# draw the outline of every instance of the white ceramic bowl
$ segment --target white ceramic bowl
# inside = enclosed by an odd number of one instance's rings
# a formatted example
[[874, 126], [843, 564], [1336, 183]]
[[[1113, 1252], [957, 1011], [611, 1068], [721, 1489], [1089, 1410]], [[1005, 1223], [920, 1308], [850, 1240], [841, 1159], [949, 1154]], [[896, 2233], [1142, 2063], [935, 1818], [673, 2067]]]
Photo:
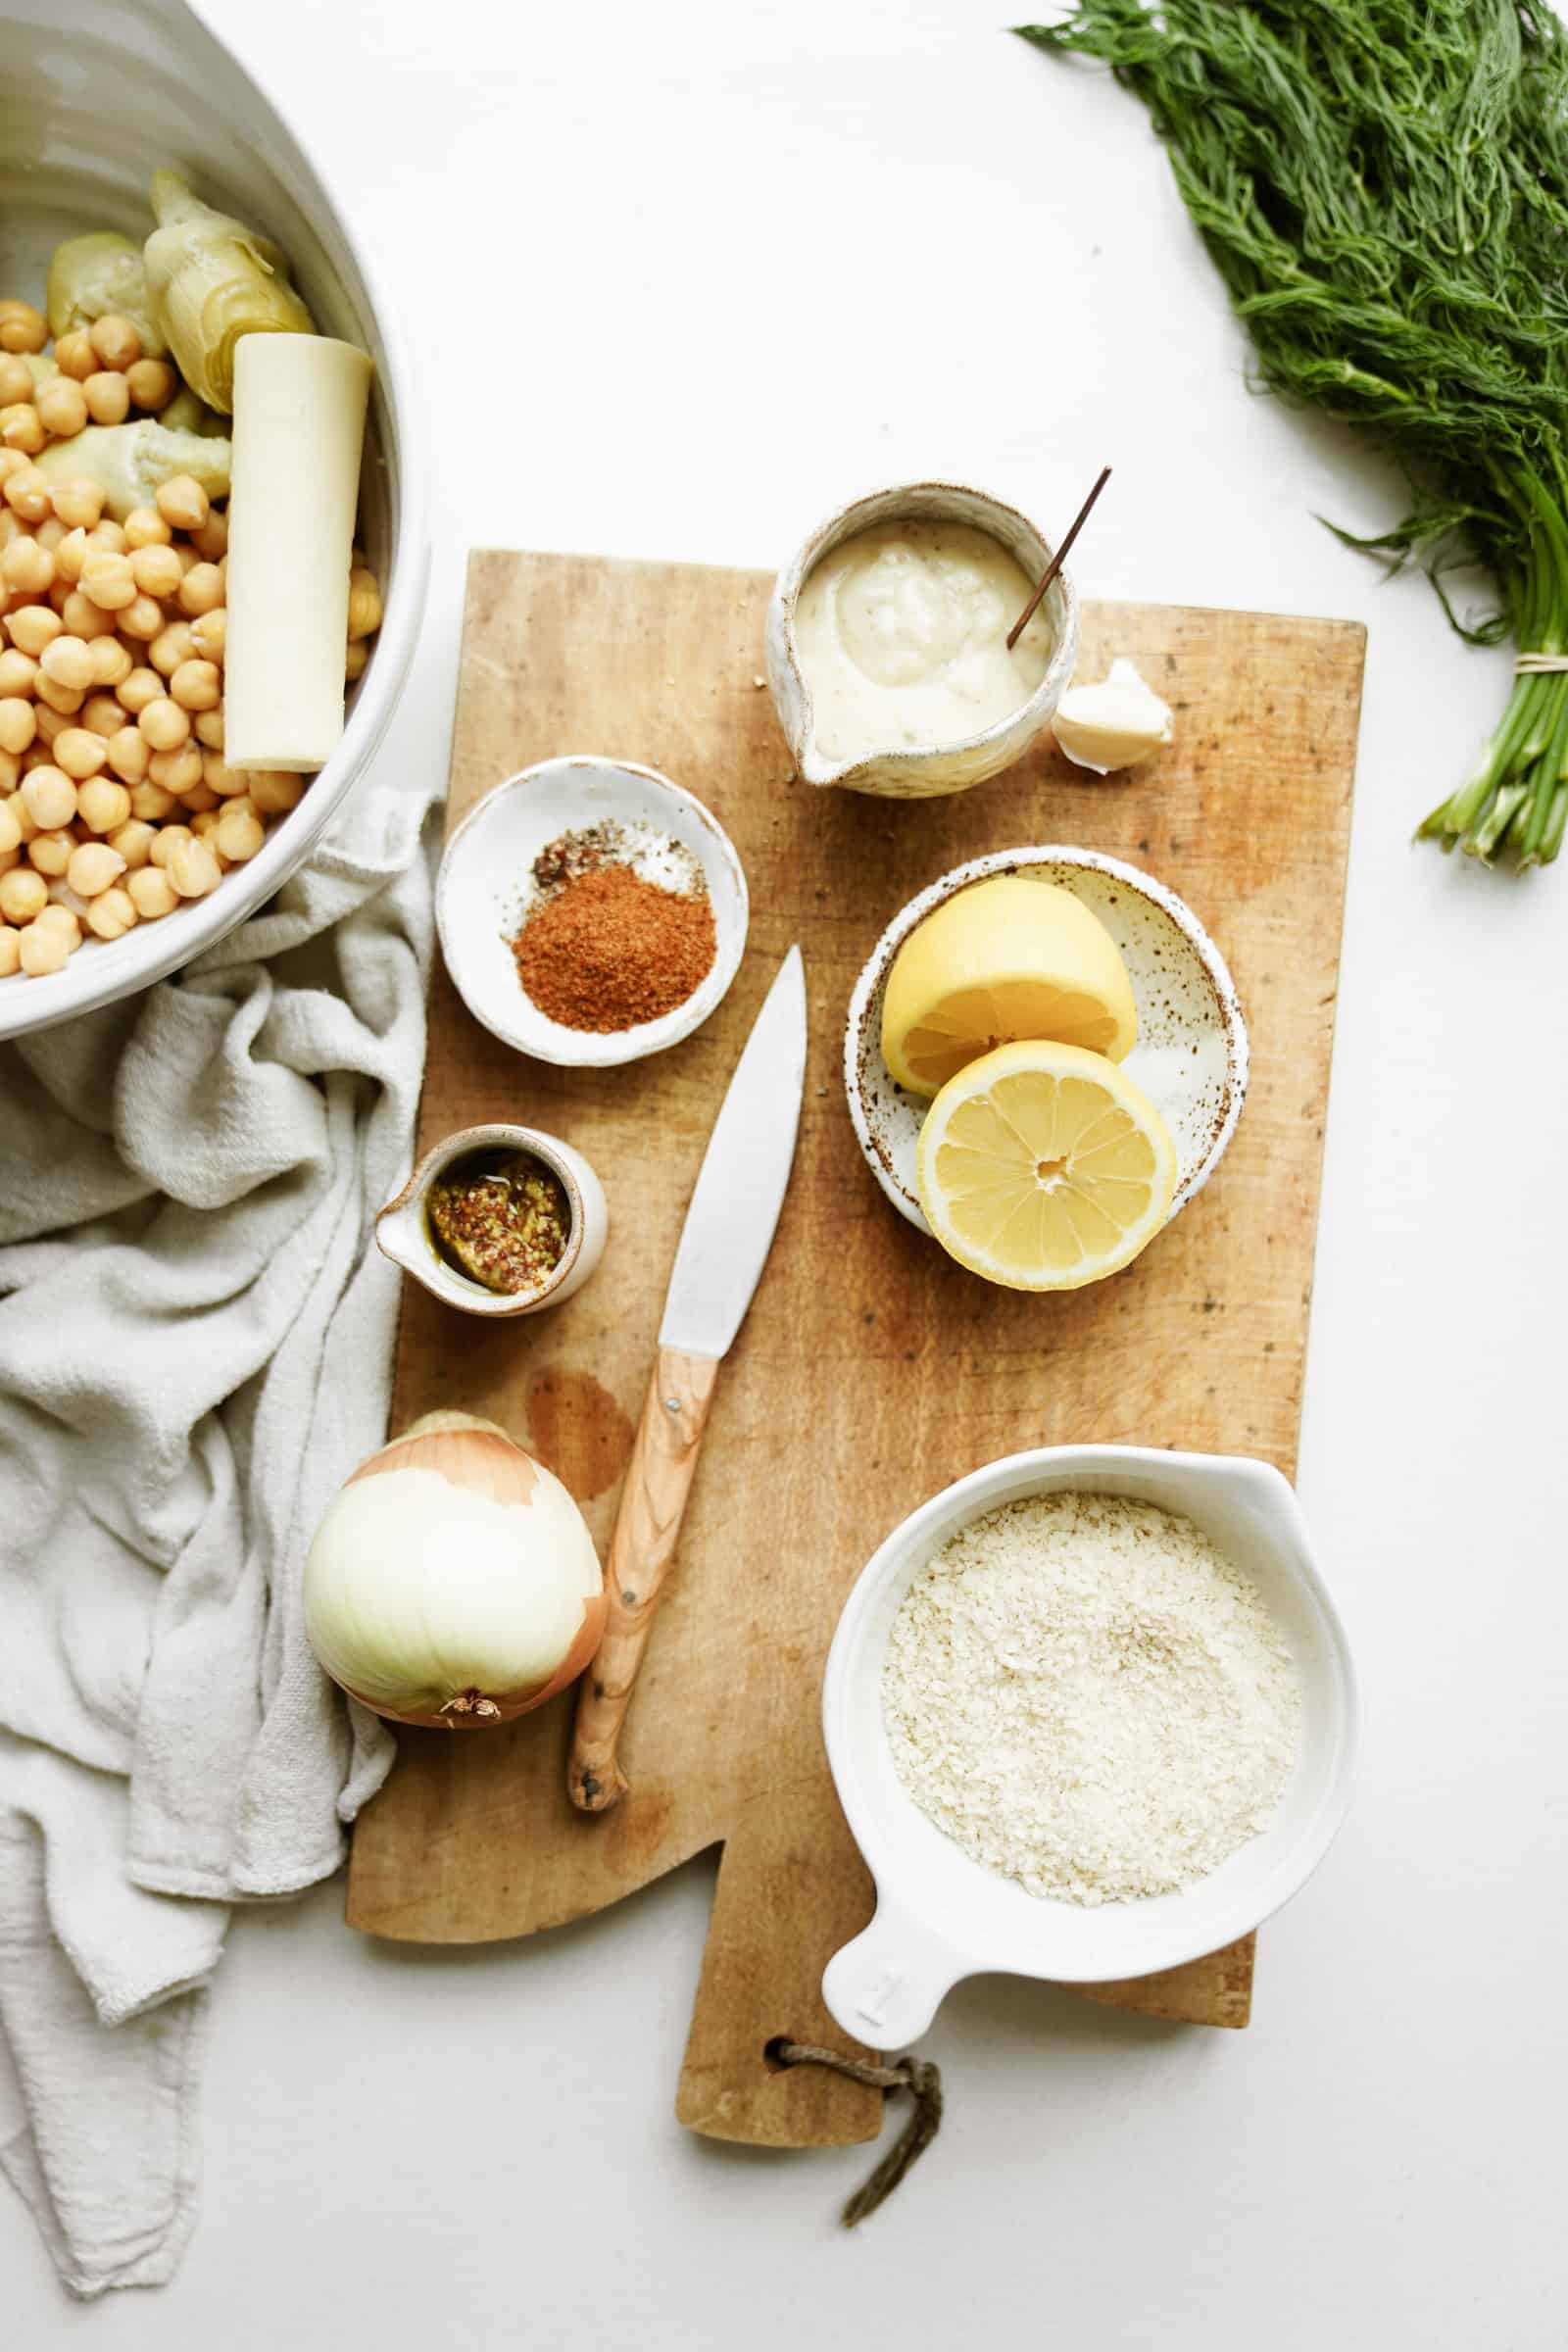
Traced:
[[[491, 1319], [511, 1319], [532, 1314], [564, 1301], [585, 1284], [601, 1262], [608, 1236], [608, 1209], [601, 1180], [583, 1155], [562, 1140], [523, 1126], [495, 1122], [454, 1132], [423, 1156], [401, 1191], [378, 1213], [374, 1230], [379, 1249], [431, 1294], [464, 1312]], [[487, 1149], [531, 1153], [555, 1173], [565, 1193], [570, 1218], [565, 1250], [545, 1287], [522, 1297], [492, 1292], [452, 1266], [438, 1253], [428, 1230], [424, 1207], [430, 1188], [457, 1159]]]
[[364, 676], [352, 691], [346, 733], [331, 759], [251, 862], [230, 872], [215, 892], [110, 944], [88, 940], [56, 976], [0, 978], [0, 1038], [35, 1031], [141, 989], [198, 955], [269, 899], [302, 861], [366, 770], [384, 734], [408, 674], [423, 609], [428, 564], [426, 457], [401, 333], [320, 177], [274, 105], [182, 0], [7, 0], [0, 49], [0, 291], [42, 302], [48, 254], [63, 237], [100, 226], [142, 237], [152, 228], [146, 186], [154, 169], [172, 162], [189, 172], [204, 196], [267, 230], [285, 251], [321, 331], [360, 343], [376, 359], [362, 487], [361, 535], [384, 592], [384, 618]]
[[948, 898], [991, 875], [1025, 870], [1073, 892], [1102, 920], [1122, 955], [1133, 989], [1139, 1022], [1139, 1041], [1123, 1065], [1164, 1117], [1177, 1150], [1178, 1179], [1167, 1222], [1197, 1195], [1218, 1164], [1240, 1117], [1248, 1083], [1250, 1043], [1237, 992], [1223, 957], [1197, 917], [1175, 893], [1143, 872], [1103, 854], [1061, 844], [997, 852], [954, 868], [906, 905], [879, 939], [852, 993], [846, 1029], [844, 1077], [851, 1117], [864, 1156], [890, 1201], [920, 1231], [930, 1233], [918, 1197], [916, 1166], [919, 1133], [930, 1104], [897, 1086], [881, 1053], [882, 1008], [888, 975], [903, 941]]
[[[845, 1606], [828, 1657], [822, 1704], [826, 1749], [846, 1818], [877, 1884], [873, 1923], [830, 1961], [822, 1983], [826, 2005], [846, 2032], [877, 2048], [899, 2048], [921, 2034], [953, 1984], [975, 1973], [1001, 1972], [1063, 1983], [1101, 1983], [1153, 1974], [1217, 1950], [1253, 1929], [1297, 1892], [1326, 1852], [1348, 1807], [1357, 1733], [1357, 1696], [1347, 1636], [1317, 1567], [1299, 1504], [1284, 1476], [1263, 1461], [1120, 1446], [1067, 1446], [1023, 1452], [988, 1465], [936, 1495], [895, 1530], [861, 1573]], [[1302, 1752], [1278, 1809], [1266, 1827], [1209, 1876], [1173, 1894], [1090, 1907], [1035, 1896], [973, 1861], [918, 1808], [898, 1778], [884, 1725], [880, 1685], [889, 1631], [910, 1583], [958, 1528], [1006, 1502], [1066, 1488], [1133, 1497], [1189, 1515], [1251, 1579], [1289, 1645], [1302, 1688]]]
[[[448, 842], [435, 885], [437, 925], [447, 969], [469, 1010], [492, 1033], [524, 1054], [556, 1064], [582, 1067], [612, 1067], [666, 1049], [694, 1031], [720, 1004], [742, 960], [749, 920], [748, 891], [740, 860], [727, 835], [701, 802], [652, 768], [597, 756], [569, 756], [543, 761], [495, 786], [466, 816]], [[610, 820], [671, 837], [700, 860], [714, 919], [716, 948], [710, 971], [688, 999], [659, 1019], [609, 1033], [572, 1029], [546, 1016], [523, 992], [510, 946], [531, 888], [531, 867], [540, 851], [564, 834]]]
[[955, 744], [879, 752], [847, 760], [830, 760], [817, 750], [809, 698], [795, 640], [795, 613], [802, 586], [819, 562], [846, 539], [883, 522], [902, 519], [957, 521], [986, 532], [1015, 557], [1031, 582], [1039, 580], [1054, 552], [1038, 528], [1014, 508], [983, 491], [952, 483], [924, 482], [894, 487], [861, 497], [837, 511], [815, 529], [778, 576], [765, 619], [765, 662], [774, 707], [801, 777], [814, 786], [835, 785], [886, 798], [922, 798], [953, 794], [983, 782], [1018, 759], [1050, 719], [1072, 675], [1077, 652], [1080, 614], [1076, 590], [1065, 570], [1053, 583], [1044, 604], [1055, 633], [1054, 649], [1041, 684], [1018, 709], [990, 728]]

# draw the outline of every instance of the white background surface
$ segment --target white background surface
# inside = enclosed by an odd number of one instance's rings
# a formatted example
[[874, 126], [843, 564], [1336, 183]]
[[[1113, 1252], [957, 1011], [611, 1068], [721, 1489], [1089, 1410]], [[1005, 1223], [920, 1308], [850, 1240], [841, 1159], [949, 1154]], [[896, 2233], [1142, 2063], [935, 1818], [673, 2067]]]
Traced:
[[889, 2209], [851, 2238], [833, 2221], [867, 2153], [780, 2157], [702, 2143], [676, 2127], [671, 2105], [711, 1885], [702, 1862], [598, 1921], [530, 1944], [445, 1955], [378, 1947], [341, 1926], [341, 1886], [236, 1927], [214, 2003], [203, 2222], [172, 2288], [70, 2306], [19, 2203], [0, 2201], [0, 2330], [8, 2341], [171, 2347], [561, 2341], [668, 2347], [972, 2343], [1537, 2352], [1564, 2344], [1560, 2113], [1564, 2099], [1564, 1310], [1568, 1303], [1568, 1081], [1563, 1062], [1568, 869], [1520, 884], [1406, 848], [1411, 822], [1449, 788], [1501, 701], [1506, 658], [1463, 651], [1419, 584], [1387, 585], [1311, 519], [1384, 520], [1397, 489], [1331, 430], [1246, 393], [1241, 343], [1135, 102], [1004, 37], [997, 0], [612, 0], [530, 8], [469, 0], [213, 0], [208, 13], [289, 110], [404, 305], [426, 369], [436, 448], [436, 573], [422, 652], [387, 759], [444, 768], [466, 546], [476, 541], [772, 564], [837, 499], [873, 482], [956, 467], [1047, 519], [1067, 516], [1102, 461], [1117, 471], [1075, 568], [1085, 593], [1363, 616], [1371, 634], [1300, 1485], [1359, 1652], [1369, 1715], [1359, 1803], [1326, 1868], [1262, 1939], [1254, 2025], [1243, 2035], [1170, 2029], [1000, 1979], [961, 1987], [929, 2035], [951, 2104], [944, 2136]]

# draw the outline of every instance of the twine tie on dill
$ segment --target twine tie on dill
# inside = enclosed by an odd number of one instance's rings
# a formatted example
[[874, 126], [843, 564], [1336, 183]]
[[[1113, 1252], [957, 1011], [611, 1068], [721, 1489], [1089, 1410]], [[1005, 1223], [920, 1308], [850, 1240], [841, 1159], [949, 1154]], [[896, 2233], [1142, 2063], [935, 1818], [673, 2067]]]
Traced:
[[1568, 654], [1552, 654], [1534, 652], [1524, 652], [1516, 656], [1513, 666], [1518, 675], [1568, 673]]
[[943, 2117], [943, 2090], [937, 2064], [906, 2055], [889, 2066], [856, 2059], [822, 2046], [801, 2044], [781, 2035], [767, 2045], [767, 2055], [778, 2067], [816, 2066], [887, 2094], [907, 2089], [913, 2102], [904, 2130], [861, 2186], [847, 2201], [841, 2212], [841, 2225], [850, 2230], [876, 2210], [891, 2195], [937, 2134]]

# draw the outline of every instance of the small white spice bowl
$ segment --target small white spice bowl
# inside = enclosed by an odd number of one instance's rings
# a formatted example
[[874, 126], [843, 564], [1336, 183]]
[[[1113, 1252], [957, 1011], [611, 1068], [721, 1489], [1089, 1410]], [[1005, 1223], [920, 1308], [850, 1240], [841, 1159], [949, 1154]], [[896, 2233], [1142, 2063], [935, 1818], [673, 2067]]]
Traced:
[[[848, 1822], [877, 1884], [873, 1923], [832, 1958], [822, 1979], [825, 2003], [843, 2030], [877, 2048], [898, 2049], [922, 2034], [955, 1982], [994, 1971], [1061, 1983], [1104, 1983], [1158, 1973], [1218, 1950], [1254, 1929], [1299, 1889], [1329, 1848], [1348, 1806], [1358, 1730], [1358, 1700], [1347, 1635], [1319, 1572], [1295, 1490], [1273, 1466], [1259, 1460], [1116, 1446], [1038, 1448], [991, 1463], [937, 1494], [890, 1535], [852, 1589], [831, 1646], [823, 1685], [825, 1749]], [[1207, 1877], [1174, 1893], [1091, 1907], [1038, 1896], [974, 1861], [920, 1810], [899, 1780], [883, 1718], [881, 1684], [889, 1634], [906, 1592], [954, 1533], [982, 1515], [1010, 1502], [1069, 1489], [1132, 1498], [1190, 1516], [1253, 1583], [1293, 1655], [1301, 1693], [1301, 1746], [1295, 1772], [1269, 1824]]]
[[916, 1173], [919, 1134], [931, 1104], [897, 1085], [880, 1051], [883, 1004], [889, 974], [904, 941], [948, 899], [976, 883], [1000, 874], [1025, 873], [1073, 892], [1105, 926], [1121, 954], [1135, 997], [1139, 1040], [1122, 1065], [1154, 1104], [1171, 1132], [1179, 1169], [1167, 1222], [1186, 1206], [1213, 1174], [1234, 1133], [1247, 1093], [1250, 1049], [1239, 998], [1224, 958], [1199, 919], [1176, 893], [1141, 870], [1101, 853], [1062, 844], [1001, 851], [969, 861], [943, 875], [902, 908], [878, 940], [852, 992], [846, 1027], [844, 1076], [852, 1122], [867, 1163], [893, 1205], [922, 1233], [931, 1231], [920, 1204]]
[[[651, 767], [601, 756], [569, 756], [539, 762], [497, 785], [462, 820], [447, 845], [437, 875], [435, 905], [439, 937], [447, 969], [470, 1012], [496, 1036], [522, 1053], [561, 1066], [613, 1067], [664, 1050], [694, 1032], [721, 1003], [739, 967], [748, 932], [749, 897], [741, 861], [727, 834], [700, 801]], [[715, 926], [715, 960], [693, 994], [659, 1019], [604, 1033], [567, 1027], [547, 1016], [524, 992], [511, 946], [533, 895], [532, 866], [540, 852], [563, 835], [611, 821], [670, 839], [701, 866]]]
[[1032, 584], [1040, 579], [1054, 553], [1036, 525], [1008, 504], [967, 485], [929, 481], [876, 491], [840, 508], [815, 529], [778, 575], [765, 619], [765, 664], [774, 707], [800, 776], [809, 785], [841, 787], [882, 797], [912, 799], [951, 795], [984, 782], [1017, 760], [1049, 721], [1073, 673], [1078, 645], [1080, 614], [1077, 592], [1064, 569], [1047, 593], [1043, 608], [1054, 634], [1054, 650], [1041, 683], [1027, 700], [995, 725], [953, 744], [886, 749], [850, 760], [831, 760], [817, 748], [810, 699], [795, 637], [795, 614], [803, 585], [816, 565], [845, 540], [879, 524], [902, 520], [959, 522], [986, 533], [1013, 556]]
[[[608, 1207], [600, 1179], [583, 1155], [562, 1140], [523, 1126], [493, 1122], [454, 1132], [424, 1155], [401, 1191], [378, 1212], [374, 1234], [380, 1250], [432, 1295], [466, 1313], [493, 1319], [510, 1319], [532, 1314], [563, 1302], [586, 1283], [603, 1256], [609, 1230]], [[565, 1194], [569, 1212], [567, 1243], [559, 1263], [541, 1289], [518, 1295], [493, 1292], [453, 1267], [438, 1251], [427, 1224], [426, 1203], [429, 1191], [455, 1161], [489, 1149], [533, 1154], [558, 1178]]]

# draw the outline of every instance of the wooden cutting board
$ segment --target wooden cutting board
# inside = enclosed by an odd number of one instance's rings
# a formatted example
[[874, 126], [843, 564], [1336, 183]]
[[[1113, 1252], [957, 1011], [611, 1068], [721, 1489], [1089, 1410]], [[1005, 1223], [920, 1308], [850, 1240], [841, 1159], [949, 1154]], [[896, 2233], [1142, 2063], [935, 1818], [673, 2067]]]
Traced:
[[[443, 1943], [521, 1936], [604, 1907], [711, 1845], [724, 1850], [676, 2111], [694, 2130], [765, 2144], [835, 2144], [875, 2135], [881, 2095], [811, 2069], [771, 2070], [763, 2049], [774, 2034], [847, 2046], [818, 1998], [825, 1960], [869, 1918], [873, 1891], [838, 1809], [819, 1740], [823, 1658], [847, 1589], [879, 1541], [920, 1500], [989, 1459], [1026, 1446], [1095, 1439], [1260, 1454], [1295, 1470], [1364, 643], [1350, 623], [1140, 605], [1086, 608], [1080, 676], [1127, 653], [1177, 710], [1176, 746], [1121, 782], [1084, 777], [1048, 741], [1001, 778], [966, 795], [913, 805], [812, 790], [797, 781], [760, 674], [766, 573], [484, 550], [471, 557], [448, 822], [517, 767], [564, 751], [601, 751], [654, 764], [698, 793], [733, 835], [751, 881], [751, 945], [727, 1002], [700, 1033], [664, 1054], [612, 1072], [565, 1072], [520, 1058], [472, 1021], [437, 968], [418, 1148], [466, 1123], [513, 1117], [563, 1135], [586, 1152], [608, 1188], [612, 1235], [601, 1271], [572, 1301], [537, 1318], [480, 1326], [406, 1286], [391, 1427], [442, 1406], [494, 1417], [558, 1470], [607, 1544], [685, 1206], [720, 1098], [764, 992], [792, 940], [805, 953], [811, 1044], [798, 1158], [769, 1263], [717, 1388], [689, 1513], [621, 1749], [632, 1792], [607, 1817], [579, 1816], [564, 1793], [570, 1695], [500, 1732], [401, 1734], [398, 1766], [356, 1829], [348, 1920], [381, 1936]], [[1251, 1028], [1252, 1083], [1237, 1137], [1211, 1185], [1132, 1268], [1099, 1287], [1041, 1299], [972, 1279], [892, 1211], [859, 1155], [842, 1096], [841, 1044], [849, 990], [885, 923], [913, 893], [956, 862], [1001, 847], [1056, 842], [1090, 845], [1143, 865], [1184, 895], [1229, 958]], [[1254, 1963], [1250, 1936], [1208, 1960], [1095, 1995], [1164, 2018], [1245, 2026]]]

